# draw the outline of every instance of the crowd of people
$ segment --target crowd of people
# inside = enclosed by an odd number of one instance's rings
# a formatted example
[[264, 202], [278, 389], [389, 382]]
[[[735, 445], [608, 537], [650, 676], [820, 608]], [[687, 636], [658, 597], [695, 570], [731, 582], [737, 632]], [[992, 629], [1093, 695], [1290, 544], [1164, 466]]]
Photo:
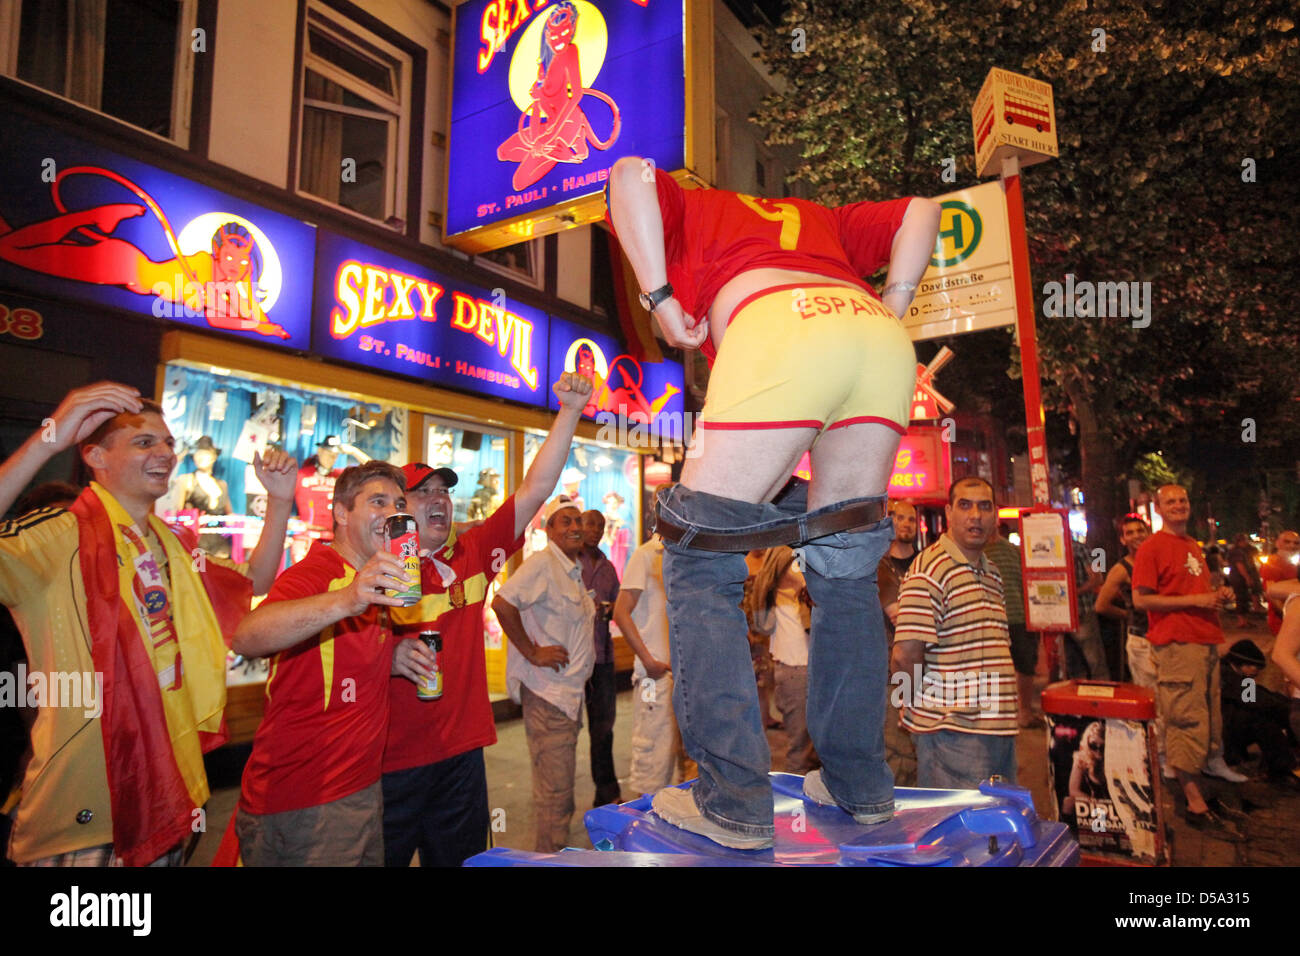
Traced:
[[[616, 699], [611, 620], [636, 654], [630, 790], [649, 795], [661, 820], [736, 850], [767, 850], [775, 837], [767, 727], [785, 729], [784, 768], [803, 775], [803, 797], [871, 827], [893, 819], [895, 782], [946, 788], [1017, 777], [1016, 735], [1034, 724], [1038, 641], [1026, 628], [1019, 555], [997, 526], [996, 490], [983, 477], [959, 477], [948, 490], [944, 532], [918, 552], [916, 510], [885, 495], [915, 383], [915, 352], [899, 322], [932, 255], [940, 207], [919, 197], [835, 207], [682, 187], [646, 162], [627, 156], [610, 173], [609, 217], [667, 342], [704, 351], [712, 364], [707, 400], [679, 483], [659, 489], [653, 538], [631, 554], [621, 582], [600, 546], [604, 517], [556, 489], [592, 381], [567, 371], [554, 386], [560, 411], [514, 495], [467, 527], [454, 526], [449, 491], [460, 479], [452, 468], [369, 460], [333, 475], [326, 460], [309, 467], [332, 480], [331, 529], [279, 575], [299, 463], [275, 450], [253, 463], [268, 500], [262, 536], [245, 564], [214, 558], [152, 514], [177, 462], [163, 410], [124, 385], [102, 383], [70, 392], [43, 428], [0, 466], [0, 511], [7, 511], [52, 456], [74, 446], [94, 478], [89, 487], [0, 526], [0, 601], [11, 607], [32, 671], [92, 674], [104, 684], [95, 710], [40, 705], [29, 730], [30, 748], [10, 810], [9, 858], [20, 865], [169, 865], [183, 860], [209, 792], [202, 755], [224, 742], [225, 650], [268, 661], [267, 702], [218, 859], [252, 865], [437, 865], [456, 865], [487, 847], [491, 827], [483, 749], [497, 740], [486, 686], [482, 620], [491, 585], [540, 511], [548, 544], [510, 573], [490, 604], [508, 641], [506, 686], [522, 710], [530, 759], [538, 852], [565, 846], [573, 819], [577, 740], [586, 714], [597, 803], [624, 798], [611, 751]], [[1185, 489], [1169, 484], [1156, 493], [1163, 529], [1124, 522], [1125, 557], [1104, 578], [1076, 545], [1075, 668], [1109, 679], [1099, 614], [1124, 623], [1129, 673], [1156, 691], [1164, 772], [1179, 785], [1189, 824], [1237, 840], [1239, 813], [1204, 788], [1205, 777], [1244, 780], [1229, 764], [1258, 743], [1271, 776], [1294, 784], [1294, 706], [1253, 694], [1260, 657], [1239, 644], [1222, 658], [1219, 612], [1238, 597], [1251, 560], [1239, 547], [1215, 570], [1187, 531], [1191, 508]], [[1277, 607], [1274, 658], [1297, 687], [1299, 611], [1284, 615], [1299, 587], [1285, 557], [1259, 573]], [[417, 523], [421, 599], [406, 604], [407, 566], [386, 548], [385, 521], [407, 511]], [[806, 452], [814, 479], [789, 478]], [[880, 295], [863, 278], [888, 268]], [[441, 697], [434, 707], [420, 693], [441, 680]], [[1300, 550], [1290, 531], [1277, 546]]]

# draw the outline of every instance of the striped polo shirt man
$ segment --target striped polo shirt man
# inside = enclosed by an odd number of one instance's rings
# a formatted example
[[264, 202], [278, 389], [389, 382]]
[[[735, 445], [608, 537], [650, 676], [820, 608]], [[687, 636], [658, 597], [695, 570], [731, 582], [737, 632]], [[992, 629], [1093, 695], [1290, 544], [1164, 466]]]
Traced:
[[976, 564], [968, 560], [946, 532], [917, 557], [901, 589], [895, 641], [918, 640], [926, 644], [922, 672], [895, 676], [895, 685], [911, 689], [905, 696], [901, 722], [913, 734], [947, 730], [970, 734], [1014, 735], [1018, 732], [1016, 692], [1002, 582], [996, 566], [981, 554]]

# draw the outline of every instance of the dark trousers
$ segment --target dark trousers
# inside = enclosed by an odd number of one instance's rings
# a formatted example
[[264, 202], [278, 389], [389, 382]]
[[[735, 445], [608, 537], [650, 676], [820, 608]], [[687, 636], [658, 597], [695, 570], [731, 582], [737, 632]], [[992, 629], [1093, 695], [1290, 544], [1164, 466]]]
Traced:
[[490, 825], [486, 776], [482, 749], [478, 748], [437, 763], [384, 774], [382, 780], [384, 804], [383, 827], [385, 866], [408, 867], [417, 848], [422, 867], [460, 867], [466, 859], [487, 849]]
[[621, 795], [613, 758], [613, 731], [616, 715], [616, 703], [615, 664], [611, 662], [596, 665], [586, 685], [586, 710], [590, 743], [591, 774], [595, 785], [595, 805], [600, 806], [620, 800]]
[[1261, 705], [1227, 706], [1222, 707], [1225, 760], [1234, 764], [1245, 760], [1247, 748], [1253, 743], [1260, 747], [1263, 762], [1271, 779], [1284, 778], [1297, 766], [1286, 733], [1289, 715], [1286, 708]]

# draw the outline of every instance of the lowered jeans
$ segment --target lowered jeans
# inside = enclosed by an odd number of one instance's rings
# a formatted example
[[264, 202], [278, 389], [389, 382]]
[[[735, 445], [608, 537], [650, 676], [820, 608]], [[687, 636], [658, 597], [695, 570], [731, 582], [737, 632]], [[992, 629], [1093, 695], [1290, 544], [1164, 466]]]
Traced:
[[[773, 801], [768, 775], [772, 759], [760, 713], [741, 601], [747, 572], [743, 553], [703, 551], [690, 546], [689, 530], [758, 532], [804, 512], [804, 486], [797, 486], [771, 504], [752, 504], [693, 491], [679, 484], [660, 497], [659, 508], [688, 533], [680, 542], [665, 542], [664, 571], [675, 682], [674, 707], [685, 750], [700, 766], [694, 801], [704, 816], [720, 827], [747, 836], [774, 836]], [[893, 776], [886, 762], [883, 734], [887, 700], [888, 649], [876, 583], [876, 568], [893, 538], [892, 520], [887, 517], [866, 530], [828, 535], [800, 547], [805, 579], [814, 604], [808, 673], [807, 726], [822, 763], [823, 781], [840, 806], [852, 813], [881, 813], [893, 808]], [[836, 512], [851, 504], [880, 499], [856, 499], [819, 509], [818, 514]]]

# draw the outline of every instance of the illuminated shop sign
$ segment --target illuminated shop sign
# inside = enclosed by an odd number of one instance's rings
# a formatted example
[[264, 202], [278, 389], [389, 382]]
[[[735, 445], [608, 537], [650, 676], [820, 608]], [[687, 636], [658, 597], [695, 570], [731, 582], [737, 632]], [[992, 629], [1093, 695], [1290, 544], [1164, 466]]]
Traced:
[[908, 499], [936, 499], [945, 497], [950, 481], [949, 444], [943, 440], [944, 428], [912, 425], [901, 441], [896, 454], [894, 470], [890, 477], [888, 493], [891, 498]]
[[92, 302], [201, 328], [305, 350], [309, 342], [310, 288], [315, 229], [301, 222], [79, 140], [16, 115], [8, 119], [0, 149], [0, 167], [7, 171], [0, 183], [0, 218], [9, 228], [0, 238], [0, 283], [37, 294]]
[[473, 0], [456, 8], [446, 230], [449, 241], [471, 252], [497, 247], [603, 215], [603, 191], [610, 167], [620, 155], [644, 155], [669, 172], [681, 169], [686, 161], [686, 81], [684, 1], [678, 0]]
[[[684, 416], [684, 373], [681, 364], [670, 361], [651, 363], [639, 362], [626, 354], [616, 340], [559, 318], [551, 317], [549, 350], [550, 370], [549, 381], [556, 381], [564, 371], [580, 371], [592, 377], [594, 386], [591, 400], [583, 412], [584, 416], [616, 427], [619, 431], [610, 438], [620, 444], [636, 445], [635, 432], [683, 443], [690, 438], [692, 425]], [[554, 393], [549, 392], [549, 406], [557, 411], [559, 406]]]
[[542, 380], [547, 366], [548, 319], [545, 313], [476, 286], [451, 280], [416, 264], [322, 229], [318, 239], [312, 350], [321, 355], [431, 382], [536, 405], [545, 405], [550, 382]]

